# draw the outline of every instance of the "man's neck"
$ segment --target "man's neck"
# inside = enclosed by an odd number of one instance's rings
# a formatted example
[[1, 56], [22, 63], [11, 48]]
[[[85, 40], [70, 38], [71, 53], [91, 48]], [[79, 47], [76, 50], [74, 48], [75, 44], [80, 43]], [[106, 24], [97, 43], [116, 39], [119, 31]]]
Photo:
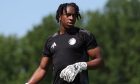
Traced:
[[67, 31], [66, 30], [64, 27], [60, 27], [59, 34], [63, 34]]
[[67, 28], [63, 28], [61, 27], [59, 31], [60, 36], [61, 35], [66, 33], [70, 34], [74, 34], [78, 31], [80, 30], [75, 27]]

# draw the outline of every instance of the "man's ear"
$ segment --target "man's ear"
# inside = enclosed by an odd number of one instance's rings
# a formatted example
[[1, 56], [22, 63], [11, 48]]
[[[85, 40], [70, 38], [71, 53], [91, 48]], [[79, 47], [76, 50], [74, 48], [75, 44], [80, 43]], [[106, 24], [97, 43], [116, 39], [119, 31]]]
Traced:
[[61, 20], [61, 16], [59, 16], [59, 23]]

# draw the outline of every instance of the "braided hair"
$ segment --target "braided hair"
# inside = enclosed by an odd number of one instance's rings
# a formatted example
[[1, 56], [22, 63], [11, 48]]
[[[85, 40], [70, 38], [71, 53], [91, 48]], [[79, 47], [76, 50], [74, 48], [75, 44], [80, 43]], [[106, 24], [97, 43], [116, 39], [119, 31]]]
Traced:
[[75, 8], [76, 14], [76, 19], [79, 19], [77, 20], [81, 19], [81, 16], [79, 12], [79, 7], [74, 3], [62, 3], [64, 4], [60, 4], [57, 10], [56, 14], [56, 18], [57, 22], [59, 22], [59, 18], [63, 13], [63, 9], [67, 14], [66, 8], [68, 7], [66, 6], [71, 6]]

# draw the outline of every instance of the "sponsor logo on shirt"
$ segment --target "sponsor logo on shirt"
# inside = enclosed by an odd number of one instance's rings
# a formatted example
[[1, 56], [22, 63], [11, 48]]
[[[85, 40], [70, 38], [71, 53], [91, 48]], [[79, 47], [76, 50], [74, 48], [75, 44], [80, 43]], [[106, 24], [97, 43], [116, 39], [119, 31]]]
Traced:
[[51, 46], [52, 49], [53, 47], [53, 50], [56, 45], [55, 41]]

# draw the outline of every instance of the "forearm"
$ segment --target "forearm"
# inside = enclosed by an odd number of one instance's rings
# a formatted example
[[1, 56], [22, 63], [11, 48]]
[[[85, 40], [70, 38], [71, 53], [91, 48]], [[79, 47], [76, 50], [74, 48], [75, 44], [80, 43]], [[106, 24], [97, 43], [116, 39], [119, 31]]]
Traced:
[[42, 81], [42, 79], [44, 76], [46, 72], [45, 69], [41, 69], [39, 66], [38, 68], [34, 73], [28, 82], [30, 84], [38, 84], [41, 79]]
[[103, 63], [101, 58], [96, 58], [98, 59], [94, 59], [92, 60], [87, 62], [87, 68], [90, 69], [96, 69], [96, 68], [101, 66], [102, 64]]
[[100, 47], [98, 47], [88, 50], [88, 55], [90, 56], [91, 60], [87, 62], [87, 68], [90, 69], [95, 69], [102, 66], [103, 64], [103, 60], [101, 56], [101, 52]]

